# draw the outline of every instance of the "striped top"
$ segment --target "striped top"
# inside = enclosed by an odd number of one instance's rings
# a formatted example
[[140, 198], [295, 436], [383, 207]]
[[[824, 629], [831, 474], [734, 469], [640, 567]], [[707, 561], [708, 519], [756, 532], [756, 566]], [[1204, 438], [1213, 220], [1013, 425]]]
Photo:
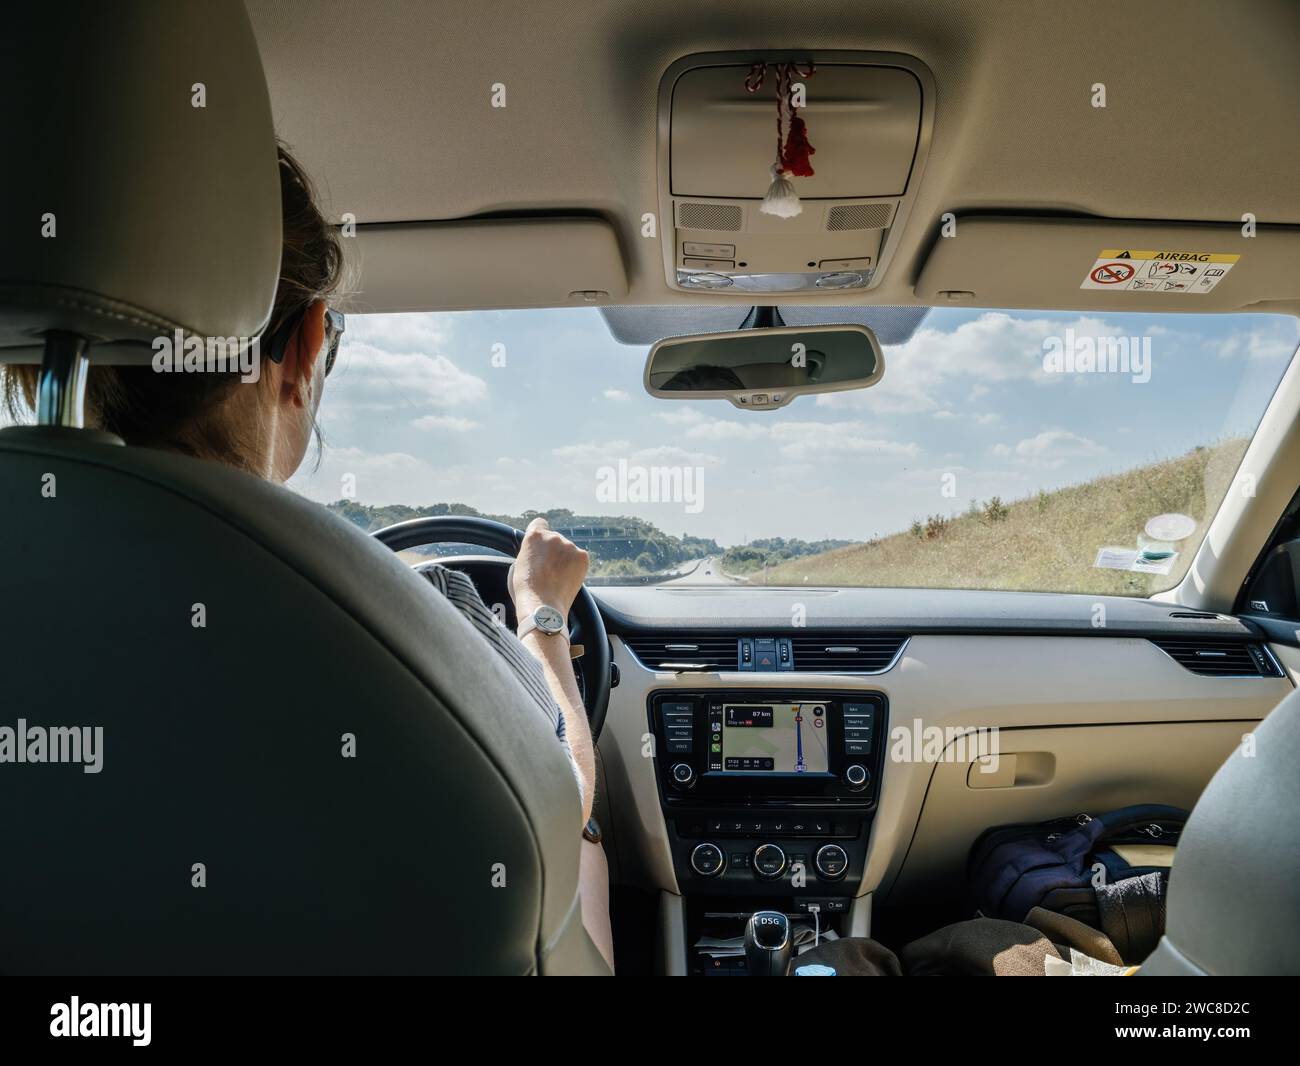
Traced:
[[469, 577], [463, 573], [434, 563], [426, 563], [415, 567], [461, 614], [470, 624], [506, 662], [532, 700], [551, 723], [570, 764], [581, 796], [583, 790], [582, 777], [568, 742], [564, 716], [550, 689], [541, 663], [484, 603]]

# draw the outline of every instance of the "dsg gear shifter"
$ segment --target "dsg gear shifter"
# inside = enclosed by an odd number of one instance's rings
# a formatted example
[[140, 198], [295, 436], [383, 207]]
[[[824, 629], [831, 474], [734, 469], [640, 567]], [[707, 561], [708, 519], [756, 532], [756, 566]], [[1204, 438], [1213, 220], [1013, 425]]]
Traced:
[[777, 911], [758, 911], [751, 915], [746, 924], [744, 935], [744, 950], [750, 976], [786, 976], [791, 962], [793, 947], [790, 924], [786, 915]]

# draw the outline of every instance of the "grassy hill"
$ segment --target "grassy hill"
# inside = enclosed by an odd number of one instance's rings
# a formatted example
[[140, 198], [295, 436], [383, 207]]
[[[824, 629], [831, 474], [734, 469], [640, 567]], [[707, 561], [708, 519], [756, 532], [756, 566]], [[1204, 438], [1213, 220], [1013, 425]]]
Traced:
[[1013, 502], [987, 501], [960, 515], [921, 517], [909, 531], [769, 567], [765, 578], [768, 585], [847, 585], [852, 586], [1034, 590], [1106, 594], [1147, 595], [1175, 584], [1190, 565], [1191, 553], [1183, 550], [1167, 577], [1093, 568], [1100, 546], [1134, 546], [1148, 518], [1167, 512], [1179, 512], [1199, 519], [1198, 529], [1184, 544], [1197, 545], [1234, 476], [1248, 442], [1245, 438], [1233, 438], [1160, 462]]

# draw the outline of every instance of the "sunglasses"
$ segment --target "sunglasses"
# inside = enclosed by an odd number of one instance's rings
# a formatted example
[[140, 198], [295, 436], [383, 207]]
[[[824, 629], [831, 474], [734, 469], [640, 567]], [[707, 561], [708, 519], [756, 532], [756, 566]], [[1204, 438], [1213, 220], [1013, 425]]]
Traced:
[[[345, 331], [345, 314], [329, 308], [325, 308], [325, 343], [327, 351], [324, 371], [326, 378], [330, 374], [336, 358], [342, 335]], [[270, 336], [268, 356], [272, 362], [279, 363], [283, 360], [288, 344], [309, 308], [287, 320]]]

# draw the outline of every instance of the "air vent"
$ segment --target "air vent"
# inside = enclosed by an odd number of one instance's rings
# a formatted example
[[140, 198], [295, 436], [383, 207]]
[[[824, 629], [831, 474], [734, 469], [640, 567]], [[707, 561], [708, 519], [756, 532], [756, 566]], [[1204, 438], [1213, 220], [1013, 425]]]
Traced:
[[840, 635], [803, 635], [793, 637], [794, 671], [799, 672], [842, 673], [871, 673], [882, 672], [890, 667], [908, 639], [905, 635], [865, 633], [848, 636]]
[[743, 217], [742, 208], [737, 205], [710, 203], [685, 202], [678, 204], [677, 211], [678, 226], [683, 228], [718, 231], [737, 231], [741, 229]]
[[894, 204], [882, 203], [837, 205], [829, 210], [826, 217], [826, 229], [830, 231], [842, 231], [876, 229], [882, 229], [889, 225]]
[[1260, 644], [1201, 638], [1177, 638], [1173, 639], [1152, 639], [1153, 643], [1185, 668], [1200, 675], [1223, 677], [1283, 677], [1281, 670], [1269, 652]]
[[679, 667], [689, 663], [698, 669], [702, 665], [719, 670], [735, 671], [738, 664], [738, 640], [736, 636], [708, 636], [677, 633], [660, 637], [644, 636], [625, 637], [624, 641], [641, 663], [648, 668], [655, 669], [669, 665]]

